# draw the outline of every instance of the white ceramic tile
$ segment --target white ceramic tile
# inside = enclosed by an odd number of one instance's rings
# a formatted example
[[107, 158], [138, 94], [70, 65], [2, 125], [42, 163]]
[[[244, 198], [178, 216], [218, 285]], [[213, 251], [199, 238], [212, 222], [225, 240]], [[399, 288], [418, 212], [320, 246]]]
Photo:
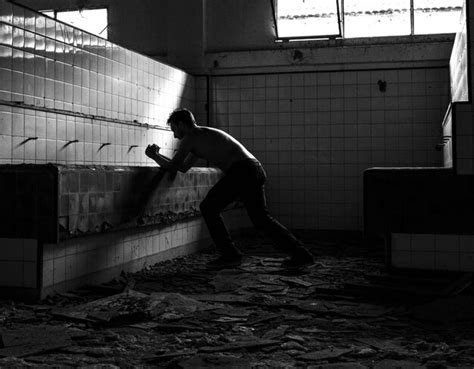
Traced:
[[414, 251], [426, 251], [424, 252], [430, 251], [434, 252], [435, 250], [435, 235], [433, 234], [412, 234], [411, 246], [411, 250]]
[[23, 265], [23, 287], [28, 288], [36, 288], [37, 286], [37, 263], [35, 262], [24, 262]]
[[391, 266], [398, 268], [410, 268], [411, 266], [411, 254], [409, 251], [397, 250], [392, 250], [391, 257]]
[[54, 259], [56, 244], [52, 244], [46, 243], [42, 245], [42, 258], [43, 262]]
[[54, 263], [53, 259], [51, 259], [43, 261], [42, 268], [42, 287], [45, 287], [53, 285], [54, 281]]
[[65, 258], [65, 279], [68, 280], [76, 278], [78, 275], [77, 258], [77, 254], [73, 254], [75, 255], [67, 255]]
[[59, 257], [54, 259], [53, 262], [53, 276], [54, 284], [60, 283], [65, 281], [66, 279], [66, 258], [65, 256], [63, 257]]
[[459, 252], [459, 235], [453, 234], [437, 234], [435, 237], [435, 248], [436, 252]]
[[80, 253], [76, 255], [76, 276], [79, 277], [88, 274], [90, 271], [87, 262], [88, 260], [87, 253], [83, 252], [85, 253]]
[[422, 269], [433, 270], [435, 267], [435, 255], [434, 251], [412, 251], [411, 254], [411, 268]]
[[18, 109], [15, 110], [18, 112], [14, 112], [12, 115], [12, 135], [15, 136], [24, 136], [24, 130], [25, 126], [24, 121], [24, 114]]
[[474, 253], [474, 235], [459, 235], [459, 251], [462, 253]]
[[460, 268], [461, 271], [469, 272], [473, 272], [474, 270], [474, 254], [473, 252], [465, 253], [464, 252], [459, 254], [459, 258]]
[[46, 160], [50, 162], [55, 162], [57, 158], [57, 144], [56, 140], [46, 140]]
[[11, 135], [12, 133], [12, 118], [11, 109], [9, 108], [0, 108], [0, 134], [3, 135]]
[[37, 258], [38, 249], [38, 243], [36, 239], [24, 239], [23, 242], [23, 260], [29, 262], [36, 262]]
[[391, 248], [392, 250], [401, 251], [410, 251], [411, 247], [411, 235], [409, 234], [396, 233], [392, 233], [391, 242]]
[[15, 238], [0, 238], [0, 260], [9, 261], [19, 261], [23, 259], [23, 239]]
[[9, 135], [1, 135], [0, 133], [0, 159], [11, 159], [12, 157], [12, 137]]
[[47, 140], [41, 138], [35, 141], [35, 161], [37, 164], [41, 164], [46, 163], [47, 153], [47, 147], [46, 149]]
[[2, 86], [1, 84], [0, 90], [10, 92], [12, 89], [12, 77], [13, 79], [12, 73], [13, 73], [10, 69], [6, 69], [0, 68], [0, 77], [2, 81]]
[[435, 254], [435, 261], [436, 269], [439, 270], [449, 270], [456, 271], [460, 269], [460, 254], [457, 252], [441, 252], [437, 251]]
[[23, 287], [23, 261], [0, 261], [0, 286], [17, 287]]

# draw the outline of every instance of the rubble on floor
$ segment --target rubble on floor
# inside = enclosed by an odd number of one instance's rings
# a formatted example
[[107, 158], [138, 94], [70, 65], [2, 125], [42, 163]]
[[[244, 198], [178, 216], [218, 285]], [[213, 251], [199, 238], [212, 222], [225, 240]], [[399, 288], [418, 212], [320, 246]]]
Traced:
[[244, 237], [238, 242], [247, 255], [241, 267], [217, 271], [208, 271], [204, 264], [215, 256], [206, 252], [157, 264], [138, 273], [126, 274], [106, 284], [85, 286], [78, 290], [55, 294], [36, 304], [3, 301], [0, 307], [1, 336], [0, 347], [0, 367], [63, 367], [116, 368], [149, 367], [178, 368], [374, 368], [378, 369], [403, 368], [471, 368], [474, 364], [474, 297], [470, 286], [471, 276], [460, 274], [389, 274], [382, 258], [383, 250], [366, 247], [360, 240], [305, 240], [317, 261], [315, 265], [297, 273], [279, 268], [284, 257], [259, 237]]

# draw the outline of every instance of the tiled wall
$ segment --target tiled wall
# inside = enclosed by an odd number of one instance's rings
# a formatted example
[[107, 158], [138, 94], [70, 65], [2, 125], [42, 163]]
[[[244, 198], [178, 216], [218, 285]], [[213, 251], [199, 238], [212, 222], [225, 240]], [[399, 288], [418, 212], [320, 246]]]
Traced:
[[[106, 281], [118, 275], [121, 271], [132, 272], [139, 270], [160, 261], [188, 254], [203, 247], [212, 246], [212, 241], [202, 218], [197, 218], [158, 228], [148, 227], [141, 230], [116, 232], [91, 237], [72, 239], [56, 244], [47, 244], [43, 245], [40, 275], [32, 281], [41, 285], [41, 295], [45, 296], [54, 290], [58, 291], [71, 289], [86, 283], [96, 283]], [[242, 210], [225, 212], [224, 217], [227, 224], [234, 228], [248, 226], [245, 215]], [[29, 270], [25, 270], [23, 274], [23, 284], [27, 281]], [[11, 260], [8, 264], [7, 270], [11, 270]], [[6, 273], [0, 272], [0, 278]]]
[[[149, 142], [156, 142], [164, 148], [163, 154], [171, 155], [174, 144], [170, 131], [166, 127], [166, 120], [171, 110], [179, 106], [194, 107], [194, 78], [180, 70], [155, 61], [97, 37], [3, 0], [0, 3], [0, 93], [0, 163], [93, 163], [151, 165], [152, 161], [144, 157], [143, 150]], [[68, 146], [67, 142], [79, 140]], [[108, 145], [99, 150], [103, 143]]]
[[[0, 165], [0, 201], [2, 208], [0, 215], [0, 238], [22, 238], [35, 239], [39, 241], [57, 239], [57, 169], [49, 165], [45, 166], [28, 166], [28, 171], [22, 166]], [[2, 252], [7, 252], [8, 246], [0, 245], [0, 260]]]
[[192, 168], [186, 174], [178, 173], [174, 176], [155, 168], [112, 167], [87, 167], [73, 168], [59, 168], [59, 222], [60, 226], [59, 239], [66, 239], [92, 233], [100, 233], [106, 230], [133, 228], [142, 225], [164, 225], [171, 224], [181, 219], [196, 217], [199, 213], [199, 205], [209, 190], [217, 181], [221, 174], [218, 170], [211, 168]]
[[[469, 104], [470, 91], [469, 70], [469, 62], [470, 60], [468, 42], [469, 44], [469, 31], [467, 19], [467, 13], [466, 2], [464, 2], [463, 9], [459, 21], [458, 31], [456, 35], [451, 53], [449, 66], [450, 68], [450, 80], [451, 102], [447, 107], [445, 117], [442, 124], [443, 136], [439, 144], [443, 152], [443, 163], [445, 167], [454, 168], [459, 173], [459, 165], [461, 172], [470, 173], [472, 163], [468, 163], [471, 152], [467, 158], [466, 153], [465, 138], [453, 137], [453, 132], [456, 133], [458, 127], [465, 137], [466, 126], [470, 126], [469, 122], [465, 121], [465, 114], [458, 114], [458, 112], [465, 111], [467, 107], [459, 105], [465, 103]], [[458, 158], [456, 151], [457, 146], [461, 148], [461, 158]]]
[[[207, 126], [208, 122], [208, 118], [211, 118], [208, 114], [208, 78], [200, 76], [195, 77], [195, 108], [194, 112], [195, 118], [199, 125]], [[209, 122], [211, 126], [213, 122]]]
[[453, 138], [454, 142], [453, 151], [454, 167], [457, 174], [464, 175], [474, 174], [474, 110], [472, 106], [472, 101], [467, 101], [472, 95], [472, 90], [473, 83], [472, 79], [473, 77], [472, 68], [474, 67], [473, 46], [472, 39], [474, 35], [474, 10], [472, 5], [465, 1], [463, 9], [463, 15], [460, 32], [457, 33], [450, 61], [452, 100], [456, 102], [453, 106]]
[[462, 175], [470, 175], [474, 174], [474, 111], [471, 103], [462, 103], [458, 104], [454, 104], [453, 107], [454, 112], [453, 121], [455, 140], [453, 152], [455, 163], [456, 173]]
[[25, 163], [42, 164], [51, 162], [61, 164], [95, 164], [118, 165], [156, 165], [144, 155], [144, 151], [147, 145], [153, 142], [162, 147], [162, 153], [169, 156], [173, 154], [176, 143], [172, 139], [172, 134], [167, 130], [122, 123], [96, 118], [91, 118], [60, 113], [0, 105], [0, 164], [18, 164]]
[[447, 168], [453, 168], [454, 161], [453, 160], [453, 142], [452, 138], [453, 118], [453, 113], [454, 105], [450, 103], [449, 105], [442, 123], [442, 137], [438, 143], [438, 147], [443, 153], [443, 166]]
[[268, 200], [271, 211], [285, 224], [291, 228], [312, 229], [336, 229], [353, 230], [362, 229], [362, 173], [364, 169], [375, 166], [442, 166], [442, 152], [434, 150], [441, 137], [441, 125], [449, 97], [449, 68], [421, 68], [415, 69], [272, 74], [212, 77], [212, 124], [224, 129], [242, 141], [263, 163], [268, 173]]
[[[74, 288], [87, 283], [97, 283], [107, 281], [116, 276], [122, 271], [133, 272], [160, 261], [188, 254], [203, 247], [212, 246], [212, 241], [202, 218], [195, 218], [176, 223], [169, 226], [152, 227], [108, 233], [89, 237], [75, 238], [57, 243], [38, 244], [37, 239], [0, 238], [0, 287], [19, 287], [36, 291], [32, 296], [38, 293], [43, 297], [54, 291], [62, 291]], [[223, 213], [225, 220], [231, 229], [249, 227], [249, 222], [243, 209]]]
[[442, 127], [443, 135], [440, 140], [437, 146], [437, 149], [443, 152], [443, 166], [446, 168], [452, 168], [454, 163], [453, 156], [453, 138], [452, 140], [453, 132], [453, 104], [449, 104], [449, 105], [443, 120]]
[[179, 220], [198, 216], [200, 203], [210, 189], [221, 176], [221, 172], [213, 168], [192, 168], [186, 173], [170, 174], [157, 168], [132, 167], [128, 166], [65, 166], [50, 164], [46, 165], [0, 165], [0, 201], [3, 210], [0, 214], [0, 237], [34, 238], [41, 242], [51, 242], [118, 229], [134, 228], [146, 225], [164, 225], [173, 223]]
[[434, 270], [444, 270], [470, 272], [474, 271], [474, 235], [436, 234], [423, 234], [395, 233], [391, 235], [391, 266], [399, 268], [404, 268]]
[[130, 232], [116, 232], [109, 234], [79, 239], [73, 239], [57, 244], [47, 244], [43, 245], [41, 282], [43, 295], [54, 289], [59, 290], [72, 288], [86, 282], [104, 281], [104, 271], [110, 273], [110, 278], [122, 271], [135, 271], [170, 257], [182, 255], [195, 249], [199, 246], [196, 241], [209, 238], [201, 219], [196, 219], [180, 223], [164, 228], [147, 228]]
[[456, 35], [450, 59], [450, 73], [451, 95], [452, 102], [468, 101], [469, 97], [469, 82], [468, 78], [469, 76], [468, 72], [469, 62], [468, 33], [468, 29], [466, 19], [466, 13], [467, 11], [465, 1], [459, 21], [459, 29]]
[[0, 254], [0, 286], [21, 287], [31, 289], [36, 289], [38, 264], [38, 243], [36, 239], [20, 238], [0, 238], [1, 251]]
[[[16, 5], [0, 0], [0, 123], [0, 164], [66, 164], [69, 171], [77, 164], [140, 166], [157, 166], [144, 155], [145, 146], [153, 142], [161, 146], [163, 155], [172, 156], [177, 143], [166, 124], [170, 112], [176, 107], [185, 106], [194, 110], [196, 88], [193, 77], [180, 70], [158, 62], [109, 42]], [[0, 287], [21, 287], [35, 289], [43, 294], [53, 289], [63, 290], [89, 280], [105, 280], [119, 274], [121, 270], [136, 270], [147, 264], [170, 257], [191, 252], [208, 239], [202, 220], [194, 219], [160, 226], [118, 231], [53, 243], [44, 243], [21, 234], [16, 238], [0, 238]], [[58, 205], [71, 206], [69, 192], [67, 201], [60, 201]], [[29, 250], [33, 248], [30, 242], [34, 242], [35, 257], [31, 260]], [[33, 210], [39, 210], [36, 202]]]

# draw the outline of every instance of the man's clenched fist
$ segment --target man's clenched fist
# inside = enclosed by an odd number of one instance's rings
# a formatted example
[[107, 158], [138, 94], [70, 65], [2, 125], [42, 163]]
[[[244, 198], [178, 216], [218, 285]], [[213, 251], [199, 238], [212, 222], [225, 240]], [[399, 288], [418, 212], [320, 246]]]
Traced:
[[160, 149], [161, 148], [157, 145], [155, 144], [152, 144], [148, 145], [145, 151], [145, 153], [148, 157], [152, 158], [152, 159], [156, 157]]

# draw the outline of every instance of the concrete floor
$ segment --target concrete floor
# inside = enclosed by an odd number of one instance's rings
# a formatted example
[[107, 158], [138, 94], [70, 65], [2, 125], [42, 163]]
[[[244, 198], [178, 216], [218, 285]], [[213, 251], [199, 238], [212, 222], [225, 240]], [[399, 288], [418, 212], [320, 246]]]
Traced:
[[210, 253], [202, 253], [154, 265], [138, 273], [123, 275], [107, 284], [84, 287], [78, 290], [51, 296], [35, 305], [2, 300], [0, 311], [2, 343], [0, 367], [60, 367], [119, 368], [136, 367], [192, 368], [434, 368], [460, 367], [472, 368], [474, 364], [474, 307], [473, 292], [461, 275], [435, 273], [387, 274], [381, 246], [367, 248], [360, 239], [308, 237], [302, 237], [316, 257], [317, 264], [301, 273], [290, 273], [278, 267], [285, 255], [277, 253], [265, 239], [250, 236], [238, 238], [238, 244], [247, 255], [241, 268], [216, 271], [205, 270], [205, 262], [215, 256]]

